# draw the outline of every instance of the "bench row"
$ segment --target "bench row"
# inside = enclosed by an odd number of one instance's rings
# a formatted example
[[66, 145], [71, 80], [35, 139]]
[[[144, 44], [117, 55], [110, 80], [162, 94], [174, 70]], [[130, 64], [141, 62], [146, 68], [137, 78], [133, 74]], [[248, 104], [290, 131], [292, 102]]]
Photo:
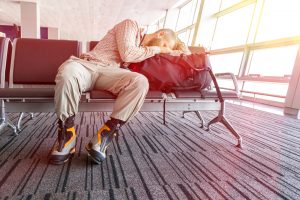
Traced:
[[[79, 41], [59, 40], [25, 39], [23, 38], [15, 39], [12, 45], [6, 38], [1, 38], [1, 83], [7, 83], [8, 87], [4, 87], [6, 84], [1, 84], [0, 98], [3, 102], [3, 107], [8, 112], [54, 112], [54, 106], [53, 102], [54, 96], [54, 82], [58, 67], [72, 55], [78, 57], [81, 49], [81, 45]], [[164, 115], [164, 124], [166, 111], [181, 111], [185, 112], [190, 111], [195, 112], [200, 120], [203, 127], [204, 121], [199, 111], [204, 110], [216, 110], [220, 113], [206, 125], [209, 127], [212, 123], [220, 122], [224, 124], [238, 141], [238, 146], [241, 147], [241, 138], [239, 135], [228, 122], [224, 116], [225, 108], [224, 99], [238, 99], [239, 95], [237, 87], [235, 91], [220, 91], [217, 84], [217, 90], [187, 91], [180, 91], [166, 94], [160, 91], [149, 91], [141, 111], [161, 111]], [[79, 107], [79, 111], [111, 111], [115, 100], [116, 96], [106, 91], [92, 90], [82, 95], [81, 101]], [[91, 41], [88, 46], [92, 48], [98, 43], [95, 41]], [[191, 51], [201, 51], [201, 49], [193, 47]], [[237, 85], [234, 76], [232, 76], [235, 85]]]

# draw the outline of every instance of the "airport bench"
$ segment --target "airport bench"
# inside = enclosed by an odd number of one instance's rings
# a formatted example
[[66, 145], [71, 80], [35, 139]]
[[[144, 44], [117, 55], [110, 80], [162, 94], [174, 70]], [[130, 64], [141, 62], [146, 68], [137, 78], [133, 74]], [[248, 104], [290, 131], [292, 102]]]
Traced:
[[[4, 99], [7, 112], [54, 112], [54, 80], [58, 67], [71, 55], [78, 56], [80, 43], [73, 41], [47, 40], [28, 39], [15, 39], [14, 41], [10, 74], [9, 88], [0, 89], [0, 99]], [[225, 99], [239, 99], [239, 94], [235, 77], [231, 74], [219, 74], [216, 76], [230, 76], [235, 84], [235, 91], [221, 91], [218, 86], [214, 74], [211, 72], [214, 82], [216, 86], [216, 90], [189, 91], [181, 91], [166, 94], [160, 91], [149, 91], [142, 107], [141, 111], [163, 112], [164, 124], [166, 120], [165, 117], [167, 111], [172, 111], [195, 112], [200, 119], [202, 127], [204, 125], [204, 121], [199, 111], [206, 110], [214, 110], [219, 111], [218, 115], [208, 123], [207, 127], [214, 123], [219, 122], [223, 123], [237, 140], [237, 147], [241, 147], [242, 139], [238, 133], [233, 128], [226, 119], [224, 115], [225, 111]], [[87, 92], [82, 95], [79, 106], [79, 111], [112, 111], [116, 96], [106, 91], [93, 90]], [[36, 57], [40, 59], [31, 59]]]

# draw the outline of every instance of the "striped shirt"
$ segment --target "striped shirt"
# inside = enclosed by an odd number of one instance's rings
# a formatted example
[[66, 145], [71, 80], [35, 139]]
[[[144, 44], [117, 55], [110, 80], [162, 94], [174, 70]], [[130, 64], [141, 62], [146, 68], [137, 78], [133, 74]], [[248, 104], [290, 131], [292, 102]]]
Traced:
[[[121, 63], [133, 63], [140, 62], [155, 55], [156, 54], [160, 53], [160, 47], [154, 46], [140, 46], [143, 34], [142, 32], [143, 30], [138, 26], [137, 22], [128, 19], [119, 23], [112, 28], [98, 43], [95, 48], [88, 52], [81, 55], [80, 58], [94, 62], [103, 66], [120, 67]], [[185, 53], [189, 50], [182, 49], [178, 51], [174, 51], [174, 54]]]
[[138, 26], [136, 22], [131, 20], [124, 20], [118, 24], [113, 27], [98, 43], [93, 50], [90, 51], [81, 55], [80, 58], [85, 59], [96, 62], [104, 66], [119, 67], [122, 62], [131, 62], [129, 63], [139, 62], [151, 57], [160, 52], [160, 48], [155, 46], [147, 47], [140, 46], [142, 31]]

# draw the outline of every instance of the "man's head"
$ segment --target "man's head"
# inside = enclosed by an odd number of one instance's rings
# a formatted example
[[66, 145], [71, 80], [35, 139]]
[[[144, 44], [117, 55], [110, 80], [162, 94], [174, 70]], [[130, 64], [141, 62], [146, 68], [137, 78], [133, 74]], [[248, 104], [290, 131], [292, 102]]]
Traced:
[[174, 49], [174, 48], [176, 44], [177, 39], [176, 34], [173, 30], [169, 29], [161, 29], [155, 32], [156, 33], [149, 34], [149, 38], [148, 39], [144, 45], [147, 46], [155, 46], [164, 47], [172, 49]]

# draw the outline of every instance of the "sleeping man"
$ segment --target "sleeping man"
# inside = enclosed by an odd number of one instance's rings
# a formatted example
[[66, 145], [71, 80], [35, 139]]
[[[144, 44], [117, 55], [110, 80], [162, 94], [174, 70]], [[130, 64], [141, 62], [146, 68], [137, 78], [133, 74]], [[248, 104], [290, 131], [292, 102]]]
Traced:
[[117, 96], [111, 115], [109, 120], [105, 122], [86, 146], [86, 150], [91, 159], [97, 163], [101, 163], [106, 157], [106, 150], [109, 145], [121, 126], [130, 120], [140, 109], [143, 103], [149, 87], [147, 78], [141, 74], [121, 68], [124, 63], [131, 63], [140, 62], [157, 54], [162, 53], [168, 53], [176, 55], [183, 53], [189, 54], [190, 53], [186, 46], [177, 39], [175, 32], [169, 29], [162, 29], [150, 34], [144, 34], [135, 21], [129, 20], [124, 20], [113, 27], [99, 42], [92, 51], [82, 54], [79, 58], [72, 56], [59, 67], [55, 80], [56, 84], [55, 89], [55, 110], [58, 120], [58, 137], [49, 157], [52, 164], [62, 164], [68, 161], [70, 155], [75, 152], [76, 138], [74, 123], [75, 116], [78, 112], [78, 106], [82, 93], [94, 89], [109, 91]]

